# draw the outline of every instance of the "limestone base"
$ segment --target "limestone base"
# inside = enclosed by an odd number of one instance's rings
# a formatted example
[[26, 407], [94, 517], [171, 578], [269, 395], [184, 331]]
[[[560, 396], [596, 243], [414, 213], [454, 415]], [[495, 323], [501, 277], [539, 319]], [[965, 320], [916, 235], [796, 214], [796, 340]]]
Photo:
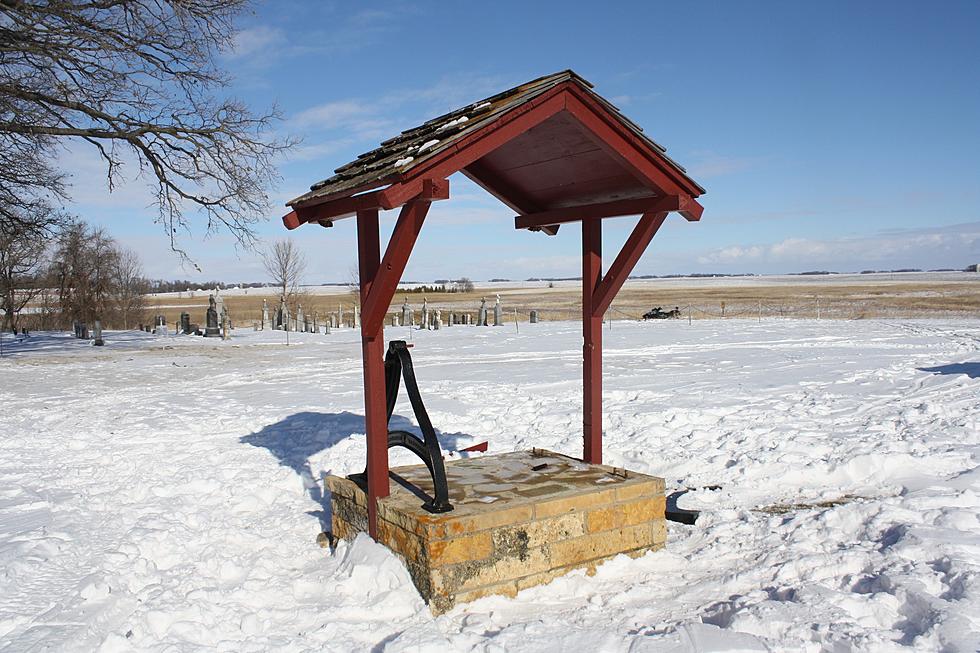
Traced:
[[[435, 614], [445, 612], [456, 604], [493, 594], [513, 596], [522, 589], [547, 582], [574, 569], [594, 570], [598, 564], [621, 553], [634, 556], [663, 547], [666, 537], [664, 479], [602, 465], [592, 465], [552, 452], [536, 449], [447, 462], [446, 468], [453, 511], [435, 515], [423, 510], [424, 494], [432, 495], [432, 482], [424, 465], [392, 468], [392, 493], [378, 504], [378, 540], [403, 558], [418, 590]], [[353, 480], [328, 475], [327, 483], [331, 492], [333, 536], [347, 539], [367, 530], [366, 494]]]

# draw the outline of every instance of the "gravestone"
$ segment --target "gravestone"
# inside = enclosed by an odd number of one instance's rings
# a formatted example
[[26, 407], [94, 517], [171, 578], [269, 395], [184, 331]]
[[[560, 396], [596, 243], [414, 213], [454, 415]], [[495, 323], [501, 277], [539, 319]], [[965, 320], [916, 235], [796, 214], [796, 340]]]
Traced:
[[427, 298], [423, 296], [423, 302], [421, 315], [422, 327], [425, 328], [429, 325], [429, 312], [427, 304]]
[[222, 305], [221, 321], [222, 333], [222, 340], [229, 340], [229, 330], [231, 327], [230, 318], [226, 307]]
[[205, 337], [220, 337], [219, 321], [218, 323], [219, 317], [216, 305], [216, 300], [213, 294], [209, 296], [209, 307], [206, 313], [206, 322]]
[[183, 311], [180, 316], [180, 330], [185, 334], [189, 335], [192, 333], [189, 313]]
[[441, 310], [437, 309], [434, 311], [433, 329], [437, 330], [441, 329], [442, 323], [441, 314]]
[[494, 307], [494, 326], [502, 326], [502, 310], [500, 302], [500, 298], [499, 294], [496, 294], [496, 299]]
[[104, 344], [102, 333], [102, 329], [101, 322], [97, 319], [94, 323], [93, 332], [93, 336], [94, 340], [93, 344], [96, 346], [103, 346]]
[[280, 305], [276, 315], [276, 321], [274, 327], [277, 330], [286, 330], [288, 325], [288, 308], [286, 302], [285, 295], [281, 296]]
[[263, 331], [266, 325], [269, 321], [269, 317], [267, 301], [266, 299], [263, 299], [262, 310], [261, 327]]
[[487, 326], [487, 314], [486, 301], [485, 297], [481, 298], [481, 303], [478, 314], [478, 319], [477, 324], [480, 326]]
[[538, 311], [536, 310], [531, 310], [530, 313], [530, 323], [534, 324], [538, 322]]
[[359, 324], [360, 313], [359, 310], [359, 306], [355, 303], [353, 308], [352, 321], [352, 328], [358, 328]]
[[154, 333], [159, 336], [165, 336], [169, 334], [168, 328], [165, 315], [157, 315], [155, 321]]
[[301, 303], [297, 305], [296, 320], [296, 331], [306, 331], [305, 318]]
[[391, 317], [391, 326], [394, 327], [398, 327], [399, 325], [399, 319], [398, 314], [393, 314]]
[[407, 326], [410, 326], [411, 320], [411, 310], [408, 304], [407, 297], [406, 297], [402, 306], [401, 317], [401, 323]]

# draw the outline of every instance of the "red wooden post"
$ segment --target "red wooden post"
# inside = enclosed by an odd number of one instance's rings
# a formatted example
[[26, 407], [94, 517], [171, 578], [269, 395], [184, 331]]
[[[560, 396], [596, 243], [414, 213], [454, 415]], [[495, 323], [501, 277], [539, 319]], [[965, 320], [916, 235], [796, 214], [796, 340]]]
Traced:
[[595, 310], [594, 302], [595, 292], [600, 282], [601, 272], [601, 218], [587, 218], [582, 221], [583, 279], [583, 333], [584, 337], [583, 358], [583, 386], [584, 390], [583, 405], [584, 447], [583, 460], [589, 463], [602, 464], [602, 431], [601, 408], [602, 386], [602, 339], [602, 313]]
[[[367, 453], [367, 501], [369, 533], [373, 538], [377, 538], [377, 500], [389, 495], [388, 445], [384, 368], [384, 347], [383, 320], [372, 327], [367, 319], [361, 319], [361, 329]], [[379, 218], [377, 209], [357, 211], [357, 232], [361, 304], [364, 305], [379, 271], [380, 258]]]

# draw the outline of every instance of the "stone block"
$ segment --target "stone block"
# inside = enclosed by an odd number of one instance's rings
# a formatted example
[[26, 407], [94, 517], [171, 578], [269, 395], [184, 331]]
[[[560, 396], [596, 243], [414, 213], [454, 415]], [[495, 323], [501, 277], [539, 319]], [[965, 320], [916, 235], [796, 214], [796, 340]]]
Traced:
[[590, 510], [586, 515], [586, 525], [589, 533], [628, 526], [663, 518], [665, 517], [665, 497], [659, 497], [643, 498]]
[[[436, 515], [423, 510], [424, 496], [432, 494], [432, 480], [423, 464], [392, 469], [399, 482], [391, 484], [391, 494], [378, 502], [378, 539], [401, 557], [420, 593], [437, 615], [459, 603], [492, 594], [512, 596], [522, 589], [544, 583], [574, 569], [594, 570], [596, 565], [621, 553], [634, 556], [662, 547], [666, 537], [663, 480], [605, 466], [587, 464], [572, 458], [539, 449], [451, 461], [445, 464], [453, 511]], [[331, 492], [334, 537], [349, 539], [367, 529], [366, 491], [354, 480], [328, 476], [325, 483]]]

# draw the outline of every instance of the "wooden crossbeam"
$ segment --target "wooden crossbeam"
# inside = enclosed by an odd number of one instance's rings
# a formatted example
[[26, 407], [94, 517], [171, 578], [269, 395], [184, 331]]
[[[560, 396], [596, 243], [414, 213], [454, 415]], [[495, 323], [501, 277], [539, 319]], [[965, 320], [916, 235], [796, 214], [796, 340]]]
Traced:
[[515, 229], [523, 229], [536, 230], [566, 223], [590, 219], [675, 211], [679, 212], [690, 220], [699, 219], [703, 209], [696, 201], [688, 196], [669, 195], [662, 197], [619, 200], [608, 202], [557, 209], [515, 217]]
[[360, 211], [387, 210], [403, 205], [408, 201], [414, 198], [426, 201], [449, 199], [449, 185], [446, 179], [420, 178], [394, 184], [387, 188], [350, 197], [337, 199], [318, 204], [295, 207], [292, 211], [281, 219], [288, 230], [294, 229], [305, 223], [316, 222], [321, 224], [353, 216]]

